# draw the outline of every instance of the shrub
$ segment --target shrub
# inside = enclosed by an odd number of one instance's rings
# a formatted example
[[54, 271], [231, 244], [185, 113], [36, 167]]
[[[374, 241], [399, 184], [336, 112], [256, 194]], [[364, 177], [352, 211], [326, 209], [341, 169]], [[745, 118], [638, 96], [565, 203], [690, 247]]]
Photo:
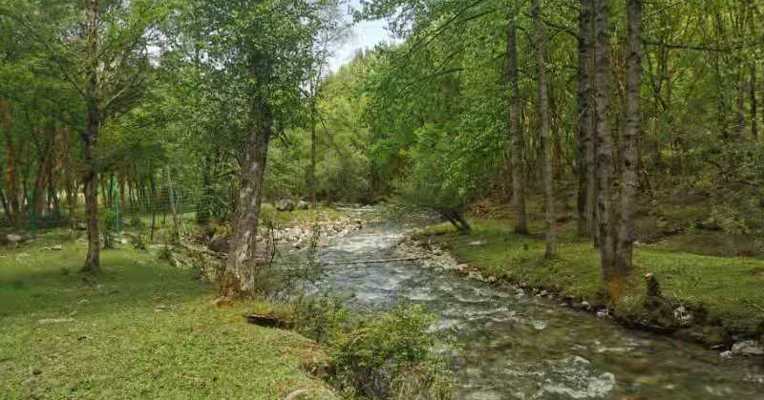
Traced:
[[432, 321], [432, 317], [419, 306], [399, 307], [387, 313], [371, 316], [340, 335], [336, 335], [331, 347], [336, 385], [345, 392], [353, 396], [371, 399], [402, 399], [442, 400], [451, 398], [451, 390], [448, 377], [443, 374], [442, 362], [432, 357], [433, 338], [425, 332]]

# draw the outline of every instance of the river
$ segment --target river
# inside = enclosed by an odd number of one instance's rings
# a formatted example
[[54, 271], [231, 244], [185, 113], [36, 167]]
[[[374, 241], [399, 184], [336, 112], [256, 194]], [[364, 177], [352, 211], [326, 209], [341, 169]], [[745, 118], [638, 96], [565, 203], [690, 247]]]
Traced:
[[443, 266], [415, 262], [353, 263], [358, 261], [400, 258], [396, 247], [405, 233], [405, 227], [394, 224], [380, 224], [370, 226], [324, 246], [319, 253], [322, 262], [328, 264], [316, 285], [317, 290], [348, 297], [348, 307], [358, 310], [382, 310], [399, 303], [422, 304], [439, 319], [429, 330], [440, 339], [436, 350], [452, 361], [457, 387], [457, 399], [474, 400], [523, 399], [545, 399], [687, 400], [732, 398], [736, 400], [764, 400], [764, 368], [758, 360], [740, 358], [722, 359], [718, 353], [696, 345], [661, 336], [624, 329], [611, 321], [563, 307], [550, 300], [529, 295], [521, 289], [507, 285], [493, 285], [464, 277]]

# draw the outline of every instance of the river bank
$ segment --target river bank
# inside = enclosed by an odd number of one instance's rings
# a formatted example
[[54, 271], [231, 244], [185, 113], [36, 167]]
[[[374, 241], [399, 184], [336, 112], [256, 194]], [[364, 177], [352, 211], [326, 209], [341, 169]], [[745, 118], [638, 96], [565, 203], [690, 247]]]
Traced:
[[[479, 274], [486, 282], [506, 281], [539, 296], [553, 299], [561, 305], [594, 314], [602, 318], [611, 318], [625, 326], [663, 334], [702, 344], [719, 352], [723, 357], [740, 356], [764, 356], [764, 293], [761, 289], [764, 278], [764, 261], [745, 258], [724, 258], [655, 250], [641, 247], [637, 249], [635, 277], [620, 305], [608, 305], [600, 284], [601, 280], [596, 250], [590, 244], [567, 237], [562, 238], [559, 259], [548, 261], [543, 259], [543, 238], [515, 235], [508, 224], [499, 221], [475, 218], [473, 232], [463, 236], [444, 224], [431, 225], [414, 233], [410, 239], [423, 251], [449, 252], [454, 257], [458, 270], [465, 274]], [[661, 284], [663, 307], [650, 309], [646, 302], [646, 281], [643, 277], [649, 273]]]
[[[158, 259], [156, 250], [138, 250], [128, 246], [102, 252], [102, 274], [91, 278], [78, 274], [87, 246], [76, 240], [65, 240], [66, 233], [52, 231], [39, 233], [37, 240], [15, 249], [3, 249], [0, 255], [0, 399], [38, 398], [42, 399], [67, 398], [94, 399], [105, 398], [140, 399], [146, 398], [165, 399], [241, 398], [268, 400], [283, 399], [296, 391], [309, 391], [317, 399], [335, 399], [333, 392], [323, 381], [312, 376], [305, 367], [327, 357], [314, 342], [290, 331], [257, 327], [246, 323], [241, 315], [253, 312], [268, 312], [280, 306], [263, 300], [237, 302], [229, 307], [219, 308], [211, 304], [216, 295], [214, 286], [199, 280], [193, 270], [174, 267]], [[49, 249], [53, 242], [61, 248]]]

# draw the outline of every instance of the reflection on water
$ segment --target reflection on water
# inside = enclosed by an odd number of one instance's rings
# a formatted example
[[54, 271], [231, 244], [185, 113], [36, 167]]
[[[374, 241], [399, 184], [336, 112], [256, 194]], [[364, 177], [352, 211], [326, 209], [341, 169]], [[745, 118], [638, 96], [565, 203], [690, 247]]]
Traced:
[[348, 296], [349, 306], [358, 309], [383, 309], [399, 302], [422, 304], [440, 318], [429, 329], [442, 340], [435, 350], [453, 360], [460, 399], [481, 400], [506, 399], [609, 399], [690, 400], [732, 397], [737, 400], [764, 400], [764, 368], [744, 359], [722, 360], [717, 353], [689, 344], [649, 334], [624, 330], [610, 322], [560, 307], [545, 300], [526, 296], [523, 291], [512, 287], [491, 286], [480, 281], [465, 279], [443, 268], [425, 266], [410, 262], [382, 264], [344, 263], [363, 260], [394, 258], [396, 244], [402, 237], [402, 227], [378, 226], [364, 229], [321, 250], [322, 262], [333, 262], [317, 284], [317, 289]]

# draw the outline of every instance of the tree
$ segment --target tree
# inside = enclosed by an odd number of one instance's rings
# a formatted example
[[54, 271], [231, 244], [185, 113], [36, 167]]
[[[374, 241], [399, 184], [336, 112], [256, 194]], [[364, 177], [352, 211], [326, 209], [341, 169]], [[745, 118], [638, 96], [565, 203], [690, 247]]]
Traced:
[[549, 103], [546, 73], [546, 36], [545, 25], [541, 18], [541, 0], [534, 0], [532, 6], [536, 32], [536, 54], [538, 73], [538, 100], [540, 137], [543, 149], [543, 179], [546, 231], [546, 245], [545, 258], [554, 258], [557, 254], [557, 225], [555, 213], [555, 203], [552, 140], [549, 117]]
[[617, 296], [621, 289], [622, 284], [619, 280], [615, 270], [615, 233], [613, 219], [612, 171], [613, 167], [613, 139], [609, 124], [610, 98], [610, 35], [609, 16], [610, 8], [607, 0], [594, 0], [595, 64], [595, 76], [594, 80], [596, 108], [596, 119], [595, 128], [597, 155], [597, 205], [598, 239], [603, 276], [608, 288], [611, 297]]
[[581, 0], [579, 14], [578, 47], [578, 69], [577, 104], [578, 120], [577, 154], [578, 198], [577, 206], [578, 214], [578, 235], [588, 237], [595, 234], [596, 170], [594, 127], [593, 81], [594, 56], [593, 39], [593, 0]]
[[46, 56], [50, 66], [47, 72], [66, 82], [76, 92], [84, 110], [84, 124], [80, 127], [84, 167], [82, 181], [85, 200], [88, 238], [88, 249], [83, 272], [98, 272], [100, 268], [100, 242], [98, 220], [98, 193], [99, 159], [97, 144], [103, 126], [111, 119], [135, 106], [143, 94], [147, 76], [146, 71], [150, 68], [148, 49], [150, 43], [156, 39], [156, 32], [151, 30], [168, 14], [170, 4], [156, 0], [136, 0], [128, 2], [113, 0], [87, 0], [72, 6], [66, 2], [51, 3], [46, 1], [30, 0], [23, 2], [16, 2], [12, 5], [0, 4], [0, 15], [8, 17], [33, 39]]
[[220, 284], [221, 296], [229, 298], [255, 295], [256, 255], [257, 233], [264, 192], [264, 180], [269, 146], [273, 137], [298, 121], [302, 98], [301, 85], [306, 81], [314, 61], [313, 43], [318, 32], [324, 25], [321, 9], [337, 5], [331, 0], [316, 1], [298, 0], [286, 1], [234, 2], [219, 0], [194, 2], [192, 27], [200, 33], [192, 36], [204, 38], [207, 55], [206, 67], [210, 75], [217, 76], [228, 88], [221, 93], [229, 107], [239, 107], [244, 114], [243, 129], [239, 137], [239, 189], [233, 221], [233, 235], [230, 242], [230, 250]]
[[509, 152], [510, 156], [512, 189], [512, 200], [516, 217], [515, 232], [521, 234], [528, 234], [527, 217], [525, 199], [525, 179], [522, 161], [523, 147], [523, 133], [520, 122], [521, 116], [521, 100], [520, 95], [517, 53], [517, 40], [516, 11], [513, 7], [509, 12], [507, 26], [507, 61], [506, 74], [509, 87], [509, 117], [508, 132], [510, 144]]
[[642, 14], [642, 0], [627, 0], [628, 51], [627, 55], [626, 98], [625, 122], [623, 134], [621, 140], [621, 165], [620, 222], [618, 228], [618, 232], [614, 273], [616, 281], [625, 281], [631, 272], [632, 264], [633, 244], [636, 238], [634, 219], [636, 196], [638, 190], [639, 182], [637, 171], [639, 154], [638, 148], [641, 126], [640, 92], [641, 88], [642, 62], [641, 34]]

